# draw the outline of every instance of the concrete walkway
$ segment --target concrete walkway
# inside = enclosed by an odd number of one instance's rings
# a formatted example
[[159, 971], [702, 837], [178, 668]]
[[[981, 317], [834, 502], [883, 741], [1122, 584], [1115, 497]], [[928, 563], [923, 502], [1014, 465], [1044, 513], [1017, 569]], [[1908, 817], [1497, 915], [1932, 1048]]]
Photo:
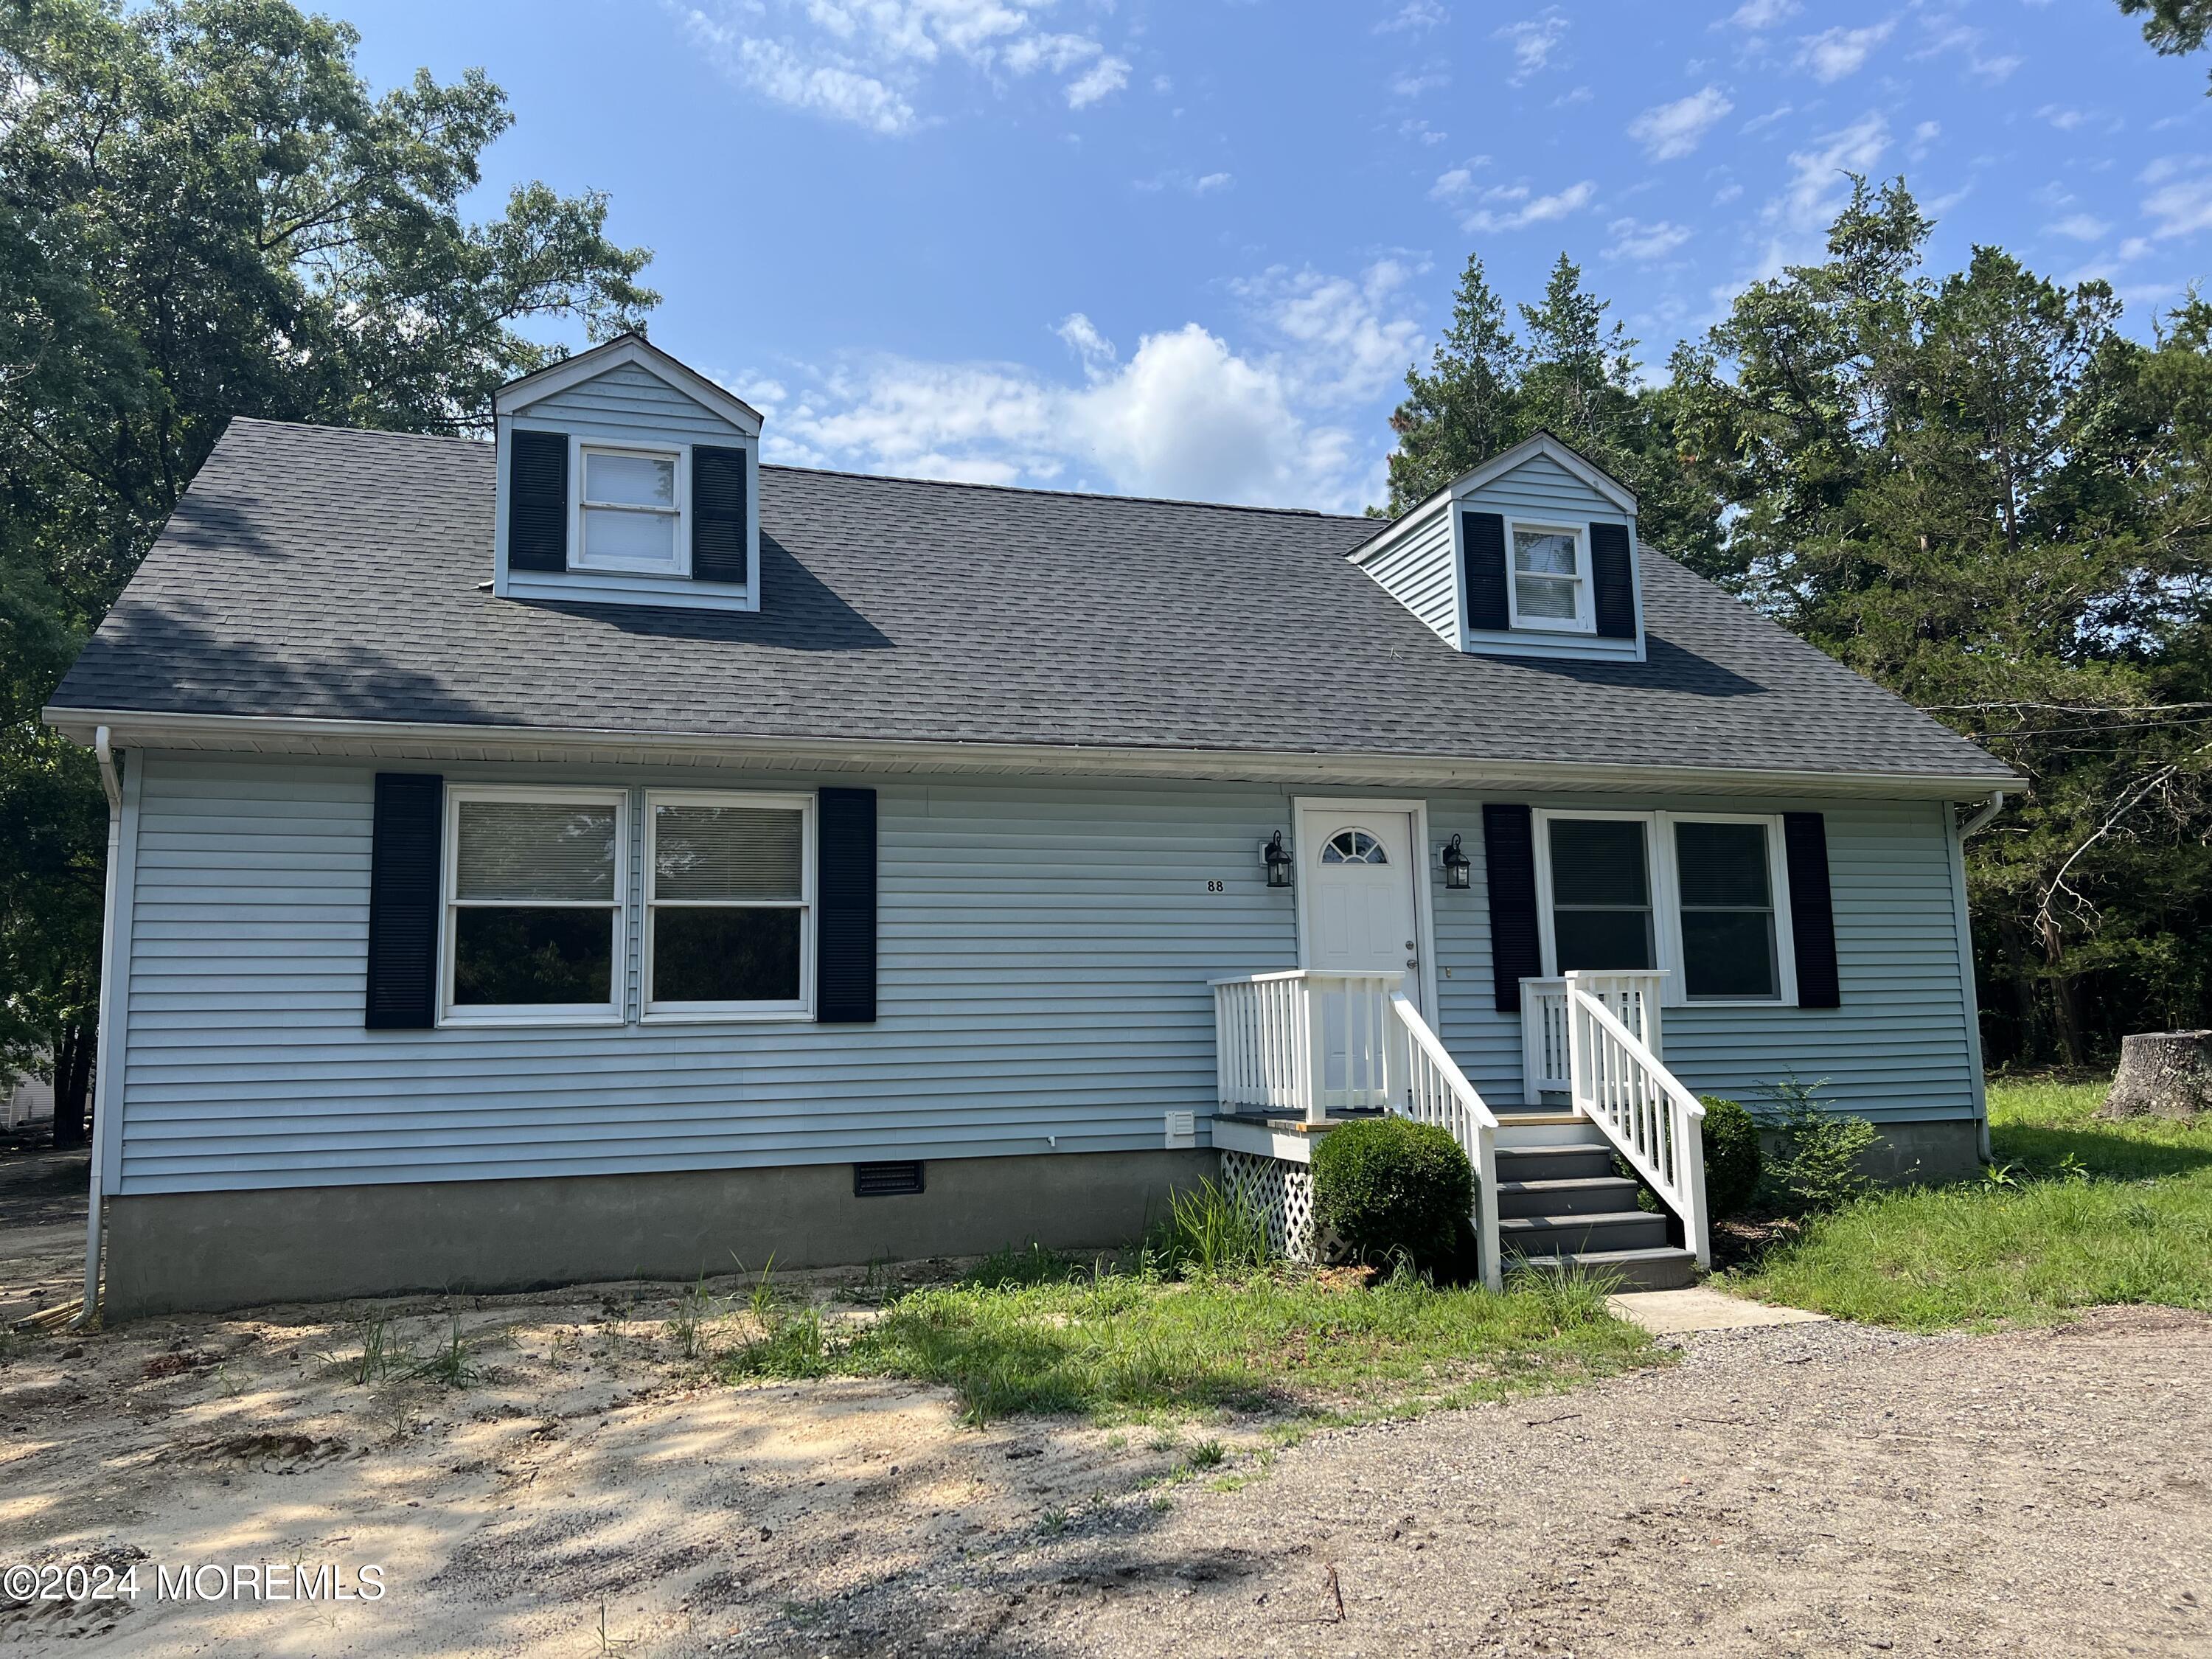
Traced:
[[1620, 1293], [1608, 1297], [1608, 1307], [1616, 1316], [1639, 1325], [1656, 1336], [1825, 1322], [1827, 1316], [1795, 1308], [1763, 1304], [1733, 1296], [1714, 1288], [1701, 1285], [1688, 1288]]

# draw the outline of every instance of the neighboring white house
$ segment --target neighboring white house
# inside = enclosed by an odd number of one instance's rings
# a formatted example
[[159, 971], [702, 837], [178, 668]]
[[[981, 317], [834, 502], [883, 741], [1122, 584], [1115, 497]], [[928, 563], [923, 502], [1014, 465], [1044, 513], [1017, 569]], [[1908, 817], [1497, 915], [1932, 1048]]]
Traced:
[[9, 1131], [42, 1121], [50, 1123], [53, 1118], [55, 1108], [53, 1085], [33, 1074], [0, 1075], [0, 1129]]
[[[1306, 1148], [1347, 1111], [1406, 1110], [1449, 1124], [1481, 1164], [1487, 1252], [1594, 1261], [1651, 1279], [1680, 1275], [1705, 1245], [1695, 1093], [1745, 1096], [1792, 1075], [1882, 1126], [1899, 1168], [1970, 1168], [1984, 1114], [1960, 842], [1962, 819], [2020, 781], [1996, 760], [1644, 546], [1629, 491], [1548, 436], [1492, 460], [1395, 521], [763, 467], [757, 413], [640, 338], [627, 336], [505, 388], [494, 443], [235, 421], [46, 712], [55, 727], [101, 752], [117, 819], [97, 1138], [110, 1314], [421, 1287], [505, 1287], [765, 1260], [797, 1265], [1127, 1239], [1169, 1188], [1224, 1167], [1299, 1243]], [[1639, 1212], [1616, 1151], [1658, 1188], [1668, 1213]]]

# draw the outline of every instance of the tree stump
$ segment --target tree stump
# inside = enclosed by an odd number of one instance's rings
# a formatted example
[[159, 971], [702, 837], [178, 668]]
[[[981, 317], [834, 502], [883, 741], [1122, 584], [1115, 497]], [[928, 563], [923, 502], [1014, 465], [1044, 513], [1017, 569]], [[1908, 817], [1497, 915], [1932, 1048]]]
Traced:
[[2133, 1034], [2124, 1037], [2121, 1060], [2115, 1083], [2098, 1115], [2110, 1120], [2149, 1115], [2188, 1120], [2212, 1109], [2212, 1030]]

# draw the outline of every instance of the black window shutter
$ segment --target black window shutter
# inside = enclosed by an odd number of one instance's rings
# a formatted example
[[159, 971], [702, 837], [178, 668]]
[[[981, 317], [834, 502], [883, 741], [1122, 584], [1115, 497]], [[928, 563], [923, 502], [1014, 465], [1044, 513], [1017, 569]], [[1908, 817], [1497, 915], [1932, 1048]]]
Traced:
[[1790, 812], [1783, 815], [1798, 999], [1800, 1007], [1839, 1007], [1840, 990], [1831, 884], [1823, 815], [1816, 812]]
[[1597, 635], [1605, 638], [1633, 639], [1636, 632], [1633, 576], [1629, 533], [1625, 525], [1595, 521], [1589, 527], [1595, 626]]
[[428, 1029], [434, 1024], [443, 778], [434, 774], [377, 774], [374, 783], [365, 1025], [369, 1030]]
[[694, 580], [738, 584], [748, 581], [746, 452], [739, 448], [695, 446], [691, 453], [691, 574]]
[[1496, 514], [1469, 512], [1462, 514], [1463, 586], [1466, 597], [1467, 624], [1470, 629], [1504, 630], [1510, 627], [1507, 587], [1507, 560], [1503, 516]]
[[562, 433], [517, 429], [511, 433], [507, 514], [507, 565], [510, 571], [561, 572], [567, 568], [568, 438]]
[[1542, 976], [1541, 945], [1536, 900], [1532, 811], [1526, 805], [1493, 804], [1484, 805], [1484, 846], [1490, 912], [1495, 1008], [1501, 1012], [1520, 1012], [1522, 979]]
[[874, 790], [825, 787], [817, 793], [817, 1020], [824, 1023], [872, 1023], [877, 1018], [877, 797]]

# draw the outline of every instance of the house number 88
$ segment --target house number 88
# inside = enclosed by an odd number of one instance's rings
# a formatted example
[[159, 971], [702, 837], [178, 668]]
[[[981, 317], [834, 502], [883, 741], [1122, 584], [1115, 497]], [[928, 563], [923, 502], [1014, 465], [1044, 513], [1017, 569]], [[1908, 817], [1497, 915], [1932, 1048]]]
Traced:
[[1211, 878], [1206, 881], [1206, 890], [1209, 893], [1217, 894], [1225, 892], [1225, 881], [1217, 878]]

